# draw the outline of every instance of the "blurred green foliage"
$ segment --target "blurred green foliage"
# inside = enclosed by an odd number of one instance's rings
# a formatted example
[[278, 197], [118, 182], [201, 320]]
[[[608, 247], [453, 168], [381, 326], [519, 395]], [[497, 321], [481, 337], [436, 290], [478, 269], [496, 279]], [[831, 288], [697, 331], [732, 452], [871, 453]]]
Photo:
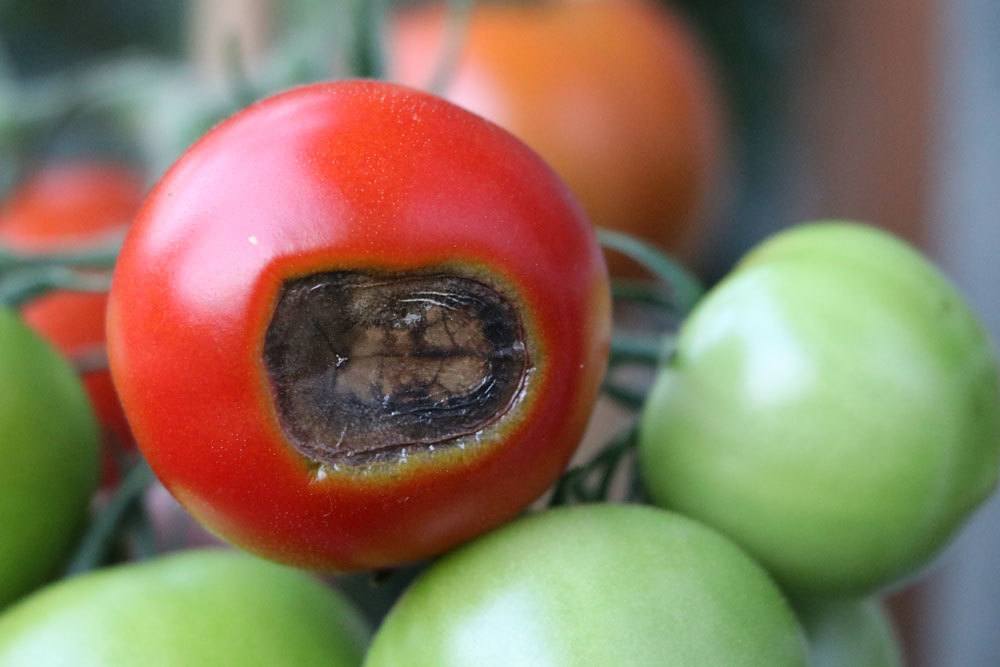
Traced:
[[[362, 0], [291, 0], [277, 3], [278, 53], [266, 69], [245, 80], [234, 74], [229, 97], [202, 91], [181, 65], [188, 46], [187, 26], [191, 0], [0, 0], [0, 192], [35, 161], [84, 154], [97, 154], [147, 162], [151, 178], [161, 172], [187, 144], [219, 118], [245, 104], [247, 95], [260, 96], [286, 86], [331, 76], [351, 46], [351, 19]], [[795, 49], [796, 5], [789, 0], [661, 0], [688, 16], [711, 50], [727, 99], [733, 131], [735, 201], [730, 216], [738, 219], [707, 270], [710, 276], [725, 267], [738, 252], [773, 228], [772, 211], [780, 159], [787, 63]], [[393, 4], [411, 4], [424, 0], [393, 0]]]
[[74, 65], [121, 50], [137, 50], [163, 55], [178, 54], [184, 43], [183, 16], [185, 3], [179, 0], [1, 0], [0, 5], [0, 38], [12, 54], [11, 63], [15, 73], [22, 76], [34, 76], [52, 73]]

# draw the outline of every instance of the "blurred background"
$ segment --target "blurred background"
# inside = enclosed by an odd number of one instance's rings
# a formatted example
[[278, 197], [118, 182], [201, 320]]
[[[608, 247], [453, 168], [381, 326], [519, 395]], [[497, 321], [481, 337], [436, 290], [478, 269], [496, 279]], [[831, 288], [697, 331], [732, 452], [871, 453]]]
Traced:
[[[676, 195], [661, 211], [653, 204], [630, 215], [671, 221], [675, 229], [649, 238], [675, 252], [710, 281], [719, 278], [750, 245], [784, 226], [816, 218], [852, 218], [880, 225], [922, 247], [957, 283], [997, 337], [1000, 333], [1000, 186], [1000, 4], [994, 0], [847, 0], [835, 3], [780, 0], [673, 0], [663, 5], [682, 22], [678, 39], [691, 41], [696, 57], [668, 50], [660, 54], [703, 90], [682, 109], [639, 98], [645, 86], [615, 88], [614, 96], [646, 122], [659, 123], [692, 140], [693, 171], [664, 176], [647, 187]], [[376, 10], [379, 4], [262, 0], [0, 0], [0, 196], [47, 165], [84, 160], [110, 160], [133, 169], [149, 185], [205, 129], [251, 100], [294, 84], [343, 76], [365, 59], [353, 29], [359, 13]], [[603, 86], [618, 79], [615, 68], [644, 68], [640, 55], [615, 51], [602, 37], [627, 28], [604, 19], [596, 21], [589, 55], [531, 57], [532, 37], [515, 21], [497, 20], [492, 29], [466, 16], [450, 28], [413, 1], [388, 6], [392, 16], [406, 8], [415, 19], [395, 20], [379, 35], [389, 56], [382, 68], [389, 78], [432, 87], [511, 128], [530, 144], [548, 139], [530, 120], [555, 109], [577, 128], [576, 144], [587, 151], [601, 116], [587, 95], [557, 102], [545, 71], [607, 70]], [[919, 585], [894, 593], [889, 600], [912, 666], [1000, 666], [1000, 500], [993, 499]], [[546, 99], [539, 109], [519, 111], [497, 93], [484, 95], [465, 48], [474, 49], [483, 63], [505, 56], [517, 62], [489, 78]], [[560, 172], [573, 169], [577, 155], [538, 145]], [[613, 214], [599, 196], [578, 192], [594, 218]], [[627, 161], [606, 163], [601, 182], [612, 183]], [[636, 156], [641, 171], [660, 177], [653, 162]], [[627, 146], [633, 137], [618, 135], [601, 140]], [[664, 152], [681, 140], [666, 136]], [[379, 63], [360, 63], [374, 73]], [[630, 192], [632, 202], [649, 193]]]

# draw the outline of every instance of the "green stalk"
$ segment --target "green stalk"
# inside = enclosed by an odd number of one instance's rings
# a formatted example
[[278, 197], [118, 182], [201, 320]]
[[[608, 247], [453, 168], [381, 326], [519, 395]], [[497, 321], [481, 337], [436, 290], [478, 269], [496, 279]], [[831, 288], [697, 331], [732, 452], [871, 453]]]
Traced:
[[611, 366], [626, 363], [635, 363], [658, 366], [665, 360], [665, 350], [669, 350], [669, 345], [658, 339], [618, 334], [613, 336], [611, 341], [609, 362]]
[[432, 76], [428, 83], [427, 89], [432, 93], [438, 95], [444, 95], [454, 75], [464, 44], [475, 0], [448, 0], [448, 16], [444, 34], [443, 45], [440, 56]]
[[78, 272], [63, 266], [39, 266], [13, 273], [0, 280], [0, 304], [15, 308], [55, 290], [101, 293], [110, 290], [110, 276], [106, 274], [87, 274]]
[[112, 242], [77, 250], [52, 252], [37, 252], [19, 251], [6, 247], [0, 246], [0, 274], [16, 270], [51, 265], [57, 265], [85, 269], [109, 269], [113, 267], [120, 252], [122, 242], [120, 238]]
[[145, 460], [139, 460], [129, 471], [106, 506], [95, 517], [66, 570], [67, 577], [95, 569], [103, 563], [118, 537], [120, 528], [135, 505], [141, 503], [143, 495], [156, 478]]
[[672, 296], [672, 302], [681, 315], [688, 313], [700, 299], [705, 291], [698, 279], [678, 262], [653, 246], [629, 235], [605, 229], [598, 228], [597, 232], [599, 241], [603, 247], [617, 251], [629, 257], [642, 265], [668, 286]]
[[350, 0], [354, 18], [353, 24], [354, 28], [352, 62], [352, 73], [359, 78], [382, 79], [385, 75], [385, 56], [386, 52], [384, 30], [387, 7], [386, 0]]

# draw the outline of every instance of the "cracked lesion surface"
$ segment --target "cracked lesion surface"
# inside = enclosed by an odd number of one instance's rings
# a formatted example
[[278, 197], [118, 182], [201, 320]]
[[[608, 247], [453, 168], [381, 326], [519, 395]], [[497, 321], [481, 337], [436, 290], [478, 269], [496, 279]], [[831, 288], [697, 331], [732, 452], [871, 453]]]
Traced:
[[285, 282], [266, 335], [263, 355], [281, 425], [292, 444], [309, 459], [324, 464], [358, 464], [397, 457], [404, 449], [444, 444], [476, 433], [505, 413], [516, 399], [529, 364], [519, 312], [500, 292], [478, 280], [447, 274], [383, 274], [341, 271], [315, 274]]

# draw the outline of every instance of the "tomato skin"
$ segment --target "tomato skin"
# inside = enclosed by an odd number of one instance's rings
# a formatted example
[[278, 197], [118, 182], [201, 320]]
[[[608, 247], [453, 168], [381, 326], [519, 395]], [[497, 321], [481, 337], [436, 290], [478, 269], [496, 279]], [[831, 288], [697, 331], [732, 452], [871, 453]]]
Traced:
[[[710, 241], [711, 200], [720, 200], [720, 179], [725, 148], [721, 100], [707, 56], [689, 26], [680, 17], [647, 0], [603, 0], [584, 2], [560, 0], [534, 3], [480, 3], [473, 9], [455, 73], [443, 95], [448, 99], [503, 126], [540, 153], [568, 183], [595, 224], [633, 234], [664, 247], [688, 261], [697, 259]], [[427, 85], [440, 59], [444, 40], [445, 10], [440, 4], [405, 12], [397, 19], [393, 36], [393, 78], [409, 86]], [[612, 274], [637, 274], [639, 267], [619, 255], [609, 256]]]
[[72, 665], [76, 667], [101, 667], [199, 665], [312, 665], [328, 667], [352, 667], [360, 664], [369, 632], [359, 614], [346, 600], [306, 574], [240, 554], [219, 550], [189, 551], [141, 563], [117, 566], [59, 582], [33, 595], [0, 617], [0, 666], [47, 665]]
[[810, 648], [810, 666], [815, 667], [902, 667], [903, 663], [900, 650], [887, 615], [876, 599], [859, 600], [814, 601], [796, 606], [808, 637]]
[[[77, 249], [82, 246], [97, 245], [123, 233], [141, 203], [144, 188], [141, 180], [130, 170], [112, 163], [98, 162], [79, 162], [46, 167], [16, 189], [10, 196], [0, 211], [0, 242], [19, 250], [45, 252]], [[102, 353], [105, 340], [106, 295], [57, 291], [26, 304], [21, 313], [28, 325], [72, 360]], [[106, 485], [113, 482], [118, 475], [115, 451], [134, 446], [128, 425], [107, 370], [91, 370], [83, 373], [82, 377], [93, 407], [104, 430], [105, 445], [102, 477]]]
[[803, 226], [781, 234], [756, 249], [698, 306], [682, 328], [675, 358], [662, 370], [643, 414], [640, 448], [642, 473], [656, 502], [704, 521], [739, 542], [789, 588], [803, 595], [862, 595], [894, 582], [924, 566], [995, 487], [1000, 469], [1000, 399], [996, 358], [988, 337], [955, 289], [923, 257], [888, 235], [860, 225], [829, 223]]
[[97, 427], [82, 388], [73, 371], [55, 351], [26, 327], [12, 312], [0, 308], [0, 495], [0, 608], [42, 583], [55, 572], [71, 547], [85, 518], [89, 499], [96, 487], [98, 462]]
[[404, 594], [378, 630], [365, 662], [366, 667], [397, 665], [437, 667], [523, 665], [620, 665], [624, 667], [710, 665], [777, 667], [806, 664], [804, 636], [780, 591], [761, 568], [724, 537], [686, 518], [646, 506], [593, 504], [549, 511], [517, 520], [436, 561]]
[[0, 239], [16, 248], [43, 252], [89, 245], [120, 233], [130, 222], [142, 200], [143, 184], [135, 174], [125, 167], [103, 162], [80, 162], [48, 166], [13, 191], [0, 210]]
[[[216, 128], [184, 156], [153, 191], [128, 236], [115, 275], [109, 307], [109, 348], [114, 378], [141, 449], [166, 487], [207, 526], [233, 542], [274, 559], [318, 569], [356, 570], [383, 567], [436, 554], [506, 520], [545, 491], [563, 469], [584, 428], [606, 364], [610, 311], [607, 272], [591, 229], [565, 188], [536, 156], [503, 131], [437, 98], [386, 83], [356, 81], [302, 87], [258, 103]], [[508, 420], [501, 440], [428, 456], [414, 455], [372, 473], [328, 470], [318, 479], [314, 464], [292, 448], [278, 421], [261, 357], [264, 333], [284, 279], [335, 269], [419, 270], [431, 266], [464, 266], [501, 276], [521, 297], [526, 324], [536, 341], [535, 362], [518, 418]]]

